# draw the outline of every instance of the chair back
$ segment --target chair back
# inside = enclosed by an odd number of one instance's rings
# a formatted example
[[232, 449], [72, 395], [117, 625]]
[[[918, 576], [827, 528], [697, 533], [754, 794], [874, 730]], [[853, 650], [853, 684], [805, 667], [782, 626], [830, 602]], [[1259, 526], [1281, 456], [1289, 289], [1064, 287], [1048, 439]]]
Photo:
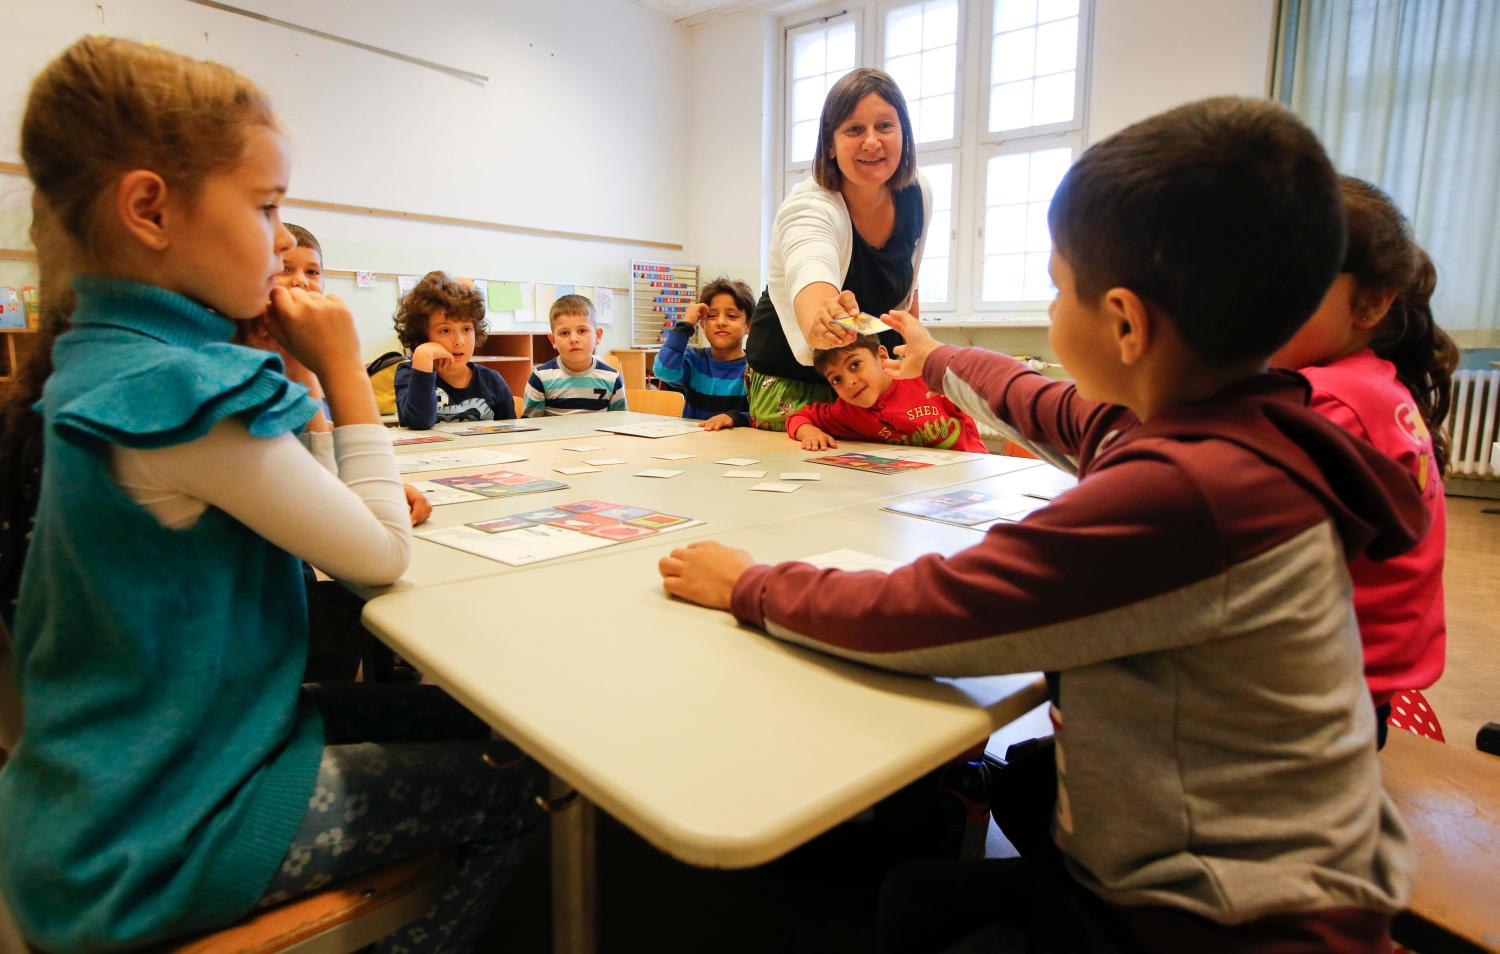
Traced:
[[19, 739], [22, 727], [22, 712], [10, 633], [4, 622], [0, 619], [0, 765], [4, 764], [7, 754]]
[[626, 400], [629, 410], [650, 414], [673, 417], [681, 417], [685, 404], [685, 396], [679, 392], [650, 389], [628, 389], [626, 391]]

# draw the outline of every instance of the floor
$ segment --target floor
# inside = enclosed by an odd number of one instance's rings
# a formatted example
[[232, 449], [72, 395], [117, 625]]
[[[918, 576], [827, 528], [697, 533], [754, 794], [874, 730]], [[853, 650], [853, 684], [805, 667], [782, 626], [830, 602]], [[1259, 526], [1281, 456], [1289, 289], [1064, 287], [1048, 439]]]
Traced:
[[[870, 855], [871, 825], [846, 824], [775, 864], [747, 871], [711, 871], [680, 864], [656, 851], [611, 819], [600, 819], [600, 951], [604, 954], [680, 952], [866, 952], [874, 949], [875, 889], [887, 862]], [[1448, 540], [1445, 579], [1448, 626], [1448, 664], [1443, 678], [1426, 692], [1451, 744], [1471, 746], [1478, 727], [1500, 718], [1500, 514], [1483, 514], [1485, 508], [1500, 509], [1500, 501], [1455, 497], [1448, 500]], [[479, 950], [549, 953], [547, 858], [541, 849], [528, 860]], [[1003, 754], [1007, 743], [1047, 731], [1044, 706], [992, 739], [990, 751]], [[992, 825], [987, 854], [1004, 857], [1011, 849]]]

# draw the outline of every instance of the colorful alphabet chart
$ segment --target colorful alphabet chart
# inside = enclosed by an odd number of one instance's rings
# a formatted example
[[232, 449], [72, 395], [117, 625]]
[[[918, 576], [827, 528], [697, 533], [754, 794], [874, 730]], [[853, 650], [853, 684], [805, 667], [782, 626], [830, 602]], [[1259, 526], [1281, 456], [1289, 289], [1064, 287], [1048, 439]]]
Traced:
[[659, 262], [631, 261], [632, 280], [631, 293], [633, 326], [632, 341], [635, 347], [655, 347], [664, 342], [667, 333], [696, 299], [699, 287], [699, 266]]
[[591, 499], [527, 511], [453, 527], [417, 533], [418, 537], [513, 566], [523, 566], [699, 525], [703, 521], [650, 509]]

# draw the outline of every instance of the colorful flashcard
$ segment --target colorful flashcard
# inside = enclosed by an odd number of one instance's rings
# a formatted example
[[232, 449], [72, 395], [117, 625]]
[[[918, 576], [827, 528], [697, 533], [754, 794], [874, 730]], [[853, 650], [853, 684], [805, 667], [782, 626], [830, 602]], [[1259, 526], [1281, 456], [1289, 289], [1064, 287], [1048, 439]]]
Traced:
[[435, 506], [484, 500], [483, 496], [428, 481], [417, 481], [411, 485], [423, 495], [431, 505]]
[[699, 525], [699, 520], [601, 500], [590, 499], [474, 522], [464, 526], [417, 533], [425, 539], [511, 565], [520, 566], [589, 551], [605, 546]]
[[859, 334], [868, 335], [876, 335], [893, 329], [879, 318], [867, 313], [862, 312], [857, 315], [844, 317], [836, 319], [837, 323], [848, 327]]
[[466, 448], [449, 451], [437, 451], [398, 455], [397, 459], [399, 471], [403, 474], [512, 463], [528, 459], [523, 455], [511, 454], [489, 448]]
[[392, 442], [393, 446], [401, 446], [426, 443], [441, 442], [452, 440], [452, 438], [443, 435], [431, 434], [430, 435], [398, 436], [393, 436]]
[[700, 432], [702, 426], [696, 421], [674, 418], [642, 423], [599, 427], [597, 430], [631, 436], [650, 438], [660, 438]]
[[463, 436], [475, 436], [502, 433], [515, 433], [541, 430], [540, 426], [518, 421], [508, 421], [504, 422], [477, 424], [468, 424], [462, 427], [451, 428], [443, 428], [451, 433]]
[[996, 495], [975, 491], [951, 491], [944, 494], [910, 500], [887, 505], [883, 509], [897, 513], [965, 527], [985, 527], [999, 521], [1017, 521], [1033, 511], [1046, 506], [1046, 502], [1014, 492]]
[[862, 453], [846, 453], [837, 455], [815, 458], [808, 458], [808, 462], [816, 463], [885, 475], [900, 473], [933, 465], [927, 463], [903, 460], [892, 456], [880, 456]]
[[506, 497], [564, 489], [570, 485], [562, 482], [537, 478], [511, 471], [495, 471], [479, 474], [434, 478], [431, 482], [487, 497]]

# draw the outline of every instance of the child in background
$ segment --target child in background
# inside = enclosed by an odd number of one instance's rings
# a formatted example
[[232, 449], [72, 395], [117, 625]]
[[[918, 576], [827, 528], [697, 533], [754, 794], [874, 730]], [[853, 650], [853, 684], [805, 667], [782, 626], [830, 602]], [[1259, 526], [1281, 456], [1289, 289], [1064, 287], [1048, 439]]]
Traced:
[[627, 410], [623, 378], [618, 371], [594, 356], [595, 347], [602, 338], [604, 329], [598, 327], [593, 303], [583, 296], [571, 294], [558, 297], [549, 311], [549, 339], [558, 353], [556, 357], [534, 368], [528, 380], [523, 407], [523, 417], [555, 416], [602, 411]]
[[[278, 218], [290, 171], [286, 143], [262, 92], [228, 68], [118, 39], [88, 37], [67, 48], [33, 82], [19, 140], [43, 228], [38, 263], [59, 296], [67, 268], [82, 265], [62, 306], [72, 327], [57, 339], [41, 403], [45, 457], [35, 528], [22, 579], [14, 636], [25, 730], [0, 778], [0, 892], [27, 941], [49, 951], [136, 949], [236, 921], [253, 911], [391, 860], [449, 845], [462, 847], [461, 867], [440, 901], [384, 948], [469, 950], [515, 860], [519, 836], [532, 821], [533, 774], [477, 720], [431, 687], [353, 687], [340, 693], [302, 690], [307, 633], [298, 557], [352, 581], [381, 586], [401, 577], [412, 536], [390, 443], [377, 417], [349, 310], [337, 299], [272, 284], [294, 242]], [[294, 436], [321, 411], [272, 354], [231, 343], [236, 324], [264, 316], [278, 343], [321, 381], [332, 409], [337, 475], [321, 467]], [[422, 825], [407, 823], [420, 792]]]
[[[685, 395], [684, 418], [701, 420], [706, 431], [749, 425], [747, 393], [745, 383], [746, 361], [744, 342], [749, 314], [754, 305], [753, 293], [745, 283], [722, 276], [703, 285], [696, 304], [691, 305], [669, 333], [655, 359], [653, 371], [657, 378], [679, 387]], [[687, 344], [699, 324], [703, 328], [709, 347], [689, 349]]]
[[484, 297], [477, 288], [461, 284], [439, 270], [426, 274], [401, 300], [393, 323], [399, 339], [412, 357], [396, 369], [395, 380], [398, 419], [401, 426], [421, 430], [432, 428], [437, 421], [509, 420], [515, 417], [514, 399], [504, 379], [491, 369], [471, 362], [476, 346], [485, 339], [484, 325], [486, 312]]
[[1345, 221], [1335, 173], [1313, 133], [1279, 104], [1227, 97], [1189, 104], [1135, 124], [1090, 147], [1061, 179], [1048, 212], [1053, 245], [1050, 344], [1075, 381], [1052, 380], [999, 353], [939, 344], [907, 313], [883, 316], [906, 340], [892, 374], [920, 377], [984, 423], [1077, 460], [1079, 486], [1020, 522], [992, 527], [976, 545], [947, 557], [932, 553], [890, 573], [757, 565], [749, 555], [706, 540], [672, 552], [659, 565], [668, 593], [724, 610], [778, 638], [883, 668], [948, 677], [1047, 670], [1056, 743], [1055, 857], [909, 865], [882, 887], [880, 935], [886, 952], [941, 950], [967, 936], [963, 950], [1389, 952], [1390, 916], [1404, 906], [1414, 865], [1409, 837], [1380, 785], [1375, 720], [1362, 673], [1360, 641], [1349, 594], [1345, 554], [1384, 559], [1410, 549], [1425, 531], [1426, 511], [1412, 479], [1397, 463], [1308, 410], [1305, 380], [1267, 369], [1267, 360], [1310, 317], [1341, 267]]
[[886, 350], [874, 336], [860, 335], [853, 344], [838, 348], [819, 350], [814, 353], [814, 369], [823, 374], [838, 396], [837, 402], [808, 404], [788, 417], [786, 433], [808, 451], [837, 447], [836, 437], [871, 440], [894, 444], [987, 453], [974, 420], [949, 399], [915, 379], [897, 379], [885, 371]]
[[1312, 385], [1311, 408], [1399, 462], [1419, 483], [1430, 519], [1429, 531], [1411, 551], [1379, 563], [1355, 554], [1349, 564], [1370, 692], [1376, 705], [1383, 744], [1392, 695], [1398, 691], [1427, 688], [1442, 674], [1445, 654], [1445, 623], [1442, 580], [1446, 519], [1441, 474], [1448, 461], [1449, 443], [1444, 429], [1451, 395], [1450, 378], [1459, 358], [1455, 344], [1434, 322], [1429, 302], [1436, 282], [1436, 270], [1425, 252], [1413, 242], [1407, 220], [1383, 192], [1358, 178], [1342, 177], [1339, 184], [1347, 212], [1348, 244], [1341, 271], [1314, 316], [1270, 359], [1273, 366], [1300, 370]]

